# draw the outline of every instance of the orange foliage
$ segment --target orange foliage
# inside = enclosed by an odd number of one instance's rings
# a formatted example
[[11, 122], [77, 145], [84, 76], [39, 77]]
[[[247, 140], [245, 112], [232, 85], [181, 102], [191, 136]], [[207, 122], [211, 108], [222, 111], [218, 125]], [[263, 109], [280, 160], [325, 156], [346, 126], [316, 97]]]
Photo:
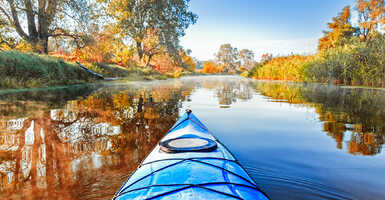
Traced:
[[167, 55], [155, 55], [153, 61], [151, 62], [153, 65], [155, 70], [159, 71], [160, 72], [169, 72], [174, 71], [179, 68], [173, 61], [171, 57]]
[[59, 50], [49, 52], [49, 55], [59, 58], [61, 58], [67, 60], [75, 60], [72, 55], [68, 52], [65, 51], [61, 49], [57, 49]]
[[182, 60], [183, 64], [188, 70], [193, 71], [195, 70], [196, 64], [192, 58], [192, 57], [189, 56], [185, 54], [183, 55], [182, 56]]
[[237, 69], [241, 72], [247, 71], [246, 67], [245, 67], [242, 65]]
[[202, 71], [204, 73], [218, 73], [223, 71], [223, 67], [219, 66], [217, 66], [214, 62], [210, 61], [206, 61], [204, 64]]
[[380, 24], [384, 25], [385, 23], [385, 1], [383, 0], [358, 0], [357, 2], [357, 6], [359, 13], [359, 19], [362, 35], [364, 39], [367, 39], [370, 33], [374, 32]]
[[108, 30], [103, 32], [96, 32], [92, 34], [92, 39], [82, 48], [76, 48], [71, 52], [68, 51], [62, 48], [56, 48], [56, 50], [50, 51], [49, 54], [53, 56], [61, 58], [65, 60], [82, 62], [95, 63], [111, 63], [127, 67], [131, 65], [134, 61], [133, 54], [134, 56], [134, 50], [131, 46], [126, 46], [116, 35], [112, 30]]
[[114, 37], [112, 33], [107, 32], [105, 33], [97, 33], [93, 34], [94, 41], [92, 41], [90, 45], [88, 45], [81, 49], [76, 49], [73, 54], [73, 59], [95, 63], [95, 62], [99, 63], [103, 62], [108, 63], [110, 63], [112, 58], [113, 58], [113, 54], [112, 53], [115, 48], [114, 47]]
[[348, 38], [352, 36], [354, 31], [354, 30], [350, 23], [350, 16], [351, 18], [350, 10], [350, 6], [347, 6], [343, 8], [343, 9], [338, 15], [337, 17], [333, 17], [333, 22], [327, 24], [330, 30], [325, 32], [323, 37], [319, 39], [318, 50], [321, 50], [335, 47], [342, 38]]
[[375, 138], [374, 134], [370, 133], [365, 133], [361, 134], [353, 134], [352, 136], [352, 140], [348, 142], [349, 153], [353, 154], [370, 155], [374, 155], [378, 153], [378, 150], [380, 146], [375, 142]]

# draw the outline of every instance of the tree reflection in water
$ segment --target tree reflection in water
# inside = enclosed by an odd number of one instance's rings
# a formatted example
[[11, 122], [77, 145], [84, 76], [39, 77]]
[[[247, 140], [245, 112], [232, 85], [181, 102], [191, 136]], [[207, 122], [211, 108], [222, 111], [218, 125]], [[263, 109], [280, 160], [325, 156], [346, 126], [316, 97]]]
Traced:
[[203, 79], [200, 83], [196, 82], [196, 88], [203, 87], [203, 88], [215, 90], [215, 95], [217, 98], [221, 108], [229, 108], [231, 104], [236, 103], [238, 99], [245, 101], [252, 99], [253, 95], [256, 92], [253, 88], [253, 82], [247, 79], [240, 78], [236, 79], [227, 77], [221, 77], [221, 79], [216, 78], [210, 79], [211, 78]]
[[336, 141], [338, 150], [343, 148], [343, 138], [350, 137], [346, 144], [347, 151], [352, 154], [369, 155], [374, 155], [380, 153], [385, 139], [385, 91], [378, 89], [346, 88], [316, 84], [293, 84], [274, 82], [257, 82], [256, 89], [266, 96], [270, 97], [275, 101], [283, 101], [292, 104], [296, 104], [300, 106], [313, 107], [319, 116], [319, 120], [323, 122], [323, 130]]
[[[74, 100], [59, 101], [55, 106], [55, 99], [44, 102], [44, 97], [27, 93], [8, 95], [2, 97], [1, 104], [5, 105], [1, 116], [0, 155], [0, 199], [110, 199], [120, 186], [127, 176], [151, 150], [158, 141], [176, 121], [179, 115], [178, 108], [188, 92], [185, 91], [181, 84], [174, 84], [148, 88], [114, 89], [110, 87], [106, 90], [98, 91], [89, 96], [80, 95]], [[25, 116], [20, 117], [20, 113], [8, 112], [14, 105], [14, 100], [20, 98], [19, 104], [23, 104]], [[30, 100], [26, 99], [23, 95], [27, 95]]]
[[213, 93], [220, 107], [229, 108], [232, 104], [250, 100], [258, 93], [270, 97], [270, 101], [282, 102], [303, 107], [314, 108], [323, 124], [323, 130], [336, 141], [338, 149], [346, 148], [348, 153], [364, 155], [374, 155], [380, 152], [384, 143], [385, 131], [385, 92], [380, 90], [356, 89], [345, 89], [337, 87], [314, 84], [303, 85], [274, 82], [257, 82], [239, 78], [194, 77], [154, 84], [141, 83], [136, 86], [120, 85], [110, 86], [105, 88], [88, 86], [48, 91], [37, 91], [18, 93], [0, 94], [0, 199], [110, 199], [128, 176], [176, 121], [183, 102], [191, 100], [190, 96], [199, 88], [203, 88]]

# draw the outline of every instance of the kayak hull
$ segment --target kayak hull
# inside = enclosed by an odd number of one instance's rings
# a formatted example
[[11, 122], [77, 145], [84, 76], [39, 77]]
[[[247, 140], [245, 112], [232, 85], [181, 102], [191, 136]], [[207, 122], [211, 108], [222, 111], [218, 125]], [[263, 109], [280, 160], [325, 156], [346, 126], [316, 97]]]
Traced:
[[165, 152], [161, 150], [159, 143], [124, 184], [116, 194], [114, 199], [258, 199], [265, 200], [269, 199], [265, 193], [256, 185], [254, 181], [241, 166], [230, 152], [208, 130], [192, 113], [186, 113], [171, 129], [161, 142], [178, 138], [194, 137], [201, 138], [205, 138], [216, 142], [216, 149], [208, 152], [193, 152], [171, 153]]

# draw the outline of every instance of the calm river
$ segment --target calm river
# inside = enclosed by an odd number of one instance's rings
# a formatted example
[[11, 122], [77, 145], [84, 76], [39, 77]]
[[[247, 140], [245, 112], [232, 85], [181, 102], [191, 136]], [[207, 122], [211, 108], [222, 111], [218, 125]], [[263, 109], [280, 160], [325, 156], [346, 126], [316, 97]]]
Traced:
[[32, 90], [21, 92], [0, 92], [0, 199], [111, 199], [127, 177], [154, 147], [159, 140], [184, 112], [185, 108], [191, 108], [196, 116], [214, 133], [217, 138], [229, 148], [261, 187], [273, 199], [365, 199], [376, 200], [385, 199], [385, 90], [373, 89], [347, 88], [316, 84], [302, 84], [254, 81], [238, 77], [226, 76], [207, 76], [203, 77], [187, 77], [175, 80], [127, 83], [110, 83], [103, 85], [87, 85], [56, 89]]

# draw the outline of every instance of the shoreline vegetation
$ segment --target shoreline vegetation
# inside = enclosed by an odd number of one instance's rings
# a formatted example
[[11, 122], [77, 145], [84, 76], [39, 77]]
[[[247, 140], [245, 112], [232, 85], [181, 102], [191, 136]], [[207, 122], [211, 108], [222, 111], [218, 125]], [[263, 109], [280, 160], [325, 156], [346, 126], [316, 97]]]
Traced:
[[[189, 55], [191, 51], [182, 47], [179, 40], [185, 34], [185, 30], [197, 21], [197, 15], [189, 10], [189, 0], [162, 1], [157, 4], [150, 0], [136, 1], [127, 0], [95, 1], [39, 1], [35, 0], [18, 2], [0, 0], [0, 53], [0, 89], [7, 88], [31, 88], [55, 86], [94, 82], [104, 77], [128, 80], [149, 80], [164, 79], [195, 73], [195, 60]], [[77, 62], [86, 67], [89, 71], [78, 66]]]
[[353, 8], [346, 6], [327, 24], [329, 29], [323, 32], [323, 36], [319, 38], [317, 52], [309, 55], [293, 54], [284, 56], [267, 53], [262, 54], [259, 62], [255, 61], [253, 51], [249, 49], [245, 49], [239, 50], [230, 44], [223, 44], [219, 47], [219, 51], [215, 55], [215, 59], [204, 62], [202, 73], [218, 73], [222, 72], [239, 73], [245, 77], [262, 80], [276, 80], [300, 82], [310, 82], [325, 83], [341, 85], [377, 87], [385, 88], [385, 0], [356, 0]]
[[[94, 83], [103, 80], [81, 68], [77, 63], [68, 61], [52, 56], [33, 53], [25, 53], [17, 51], [0, 51], [0, 89], [11, 89], [34, 88], [53, 87], [89, 83]], [[134, 65], [127, 68], [115, 64], [87, 63], [83, 63], [87, 68], [106, 77], [119, 77], [120, 80], [125, 81], [154, 80], [162, 80], [174, 77], [174, 74], [168, 73], [161, 73], [157, 71], [140, 67]]]
[[[157, 6], [151, 1], [112, 0], [107, 2], [101, 1], [84, 2], [80, 1], [60, 1], [60, 4], [47, 10], [35, 10], [29, 5], [17, 6], [12, 0], [6, 3], [8, 7], [14, 8], [12, 15], [4, 9], [0, 13], [0, 89], [46, 87], [95, 82], [100, 78], [78, 66], [77, 62], [96, 73], [112, 79], [117, 78], [124, 80], [147, 80], [166, 79], [172, 77], [177, 78], [183, 75], [212, 74], [239, 74], [253, 79], [327, 83], [342, 85], [377, 87], [385, 88], [385, 0], [356, 0], [354, 8], [344, 7], [341, 12], [328, 23], [328, 28], [318, 42], [318, 51], [310, 55], [300, 55], [274, 56], [269, 53], [263, 54], [259, 63], [255, 60], [253, 51], [248, 49], [239, 50], [227, 43], [221, 45], [213, 60], [199, 61], [191, 56], [191, 50], [181, 47], [179, 40], [185, 34], [185, 30], [197, 21], [198, 16], [189, 10], [189, 0], [166, 1], [161, 7]], [[354, 22], [351, 21], [353, 10], [357, 16]], [[65, 13], [75, 13], [70, 17]], [[30, 26], [24, 28], [25, 23]], [[30, 16], [25, 18], [20, 16]]]
[[372, 37], [370, 41], [363, 41], [358, 38], [353, 38], [346, 42], [344, 45], [321, 50], [315, 54], [306, 56], [302, 55], [295, 55], [275, 57], [255, 65], [252, 69], [241, 74], [243, 76], [256, 79], [267, 80], [278, 80], [300, 82], [332, 83], [338, 85], [375, 87], [385, 88], [385, 34], [378, 33]]
[[[330, 83], [342, 85], [378, 87], [385, 88], [385, 1], [381, 0], [356, 0], [356, 6], [353, 10], [348, 6], [344, 7], [341, 12], [328, 23], [329, 30], [324, 31], [324, 35], [319, 39], [318, 46], [318, 52], [311, 55], [294, 55], [273, 57], [271, 54], [263, 54], [261, 62], [257, 63], [250, 69], [244, 72], [243, 76], [257, 79], [278, 80], [305, 82], [311, 82]], [[352, 22], [352, 11], [355, 11], [357, 15], [356, 21]]]

